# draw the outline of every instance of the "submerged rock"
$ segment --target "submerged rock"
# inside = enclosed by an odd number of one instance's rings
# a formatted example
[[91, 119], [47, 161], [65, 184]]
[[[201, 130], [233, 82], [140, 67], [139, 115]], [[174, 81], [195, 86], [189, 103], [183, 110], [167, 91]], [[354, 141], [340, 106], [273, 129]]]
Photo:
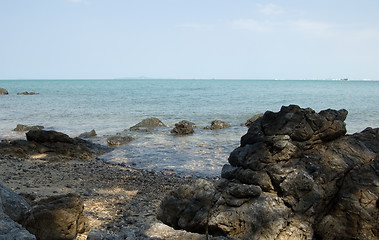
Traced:
[[194, 133], [194, 128], [195, 124], [190, 122], [186, 120], [183, 120], [178, 123], [176, 123], [174, 128], [171, 131], [172, 134], [177, 135], [185, 135]]
[[231, 125], [227, 123], [220, 120], [215, 120], [213, 121], [212, 121], [210, 126], [207, 126], [203, 128], [205, 129], [216, 130], [220, 129], [227, 128], [231, 127]]
[[143, 120], [137, 124], [131, 127], [130, 126], [130, 131], [134, 131], [147, 132], [152, 130], [158, 127], [165, 127], [166, 125], [157, 118], [151, 117], [153, 118], [148, 118]]
[[40, 93], [32, 92], [25, 91], [23, 92], [17, 93], [17, 95], [37, 95]]
[[267, 112], [251, 124], [247, 134], [241, 138], [241, 145], [230, 154], [229, 161], [222, 170], [222, 179], [214, 183], [203, 180], [191, 186], [183, 186], [169, 194], [161, 203], [157, 217], [165, 223], [175, 228], [202, 233], [208, 228], [211, 234], [237, 237], [243, 239], [379, 239], [379, 233], [379, 156], [379, 129], [368, 129], [352, 135], [347, 135], [344, 121], [347, 115], [347, 110], [327, 110], [317, 113], [311, 109], [303, 109], [294, 105], [282, 108], [278, 113]]

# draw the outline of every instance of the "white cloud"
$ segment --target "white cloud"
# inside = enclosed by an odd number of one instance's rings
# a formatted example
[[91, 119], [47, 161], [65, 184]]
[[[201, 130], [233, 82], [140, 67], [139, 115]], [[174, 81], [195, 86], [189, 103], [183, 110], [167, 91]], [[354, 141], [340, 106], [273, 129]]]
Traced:
[[259, 9], [260, 12], [266, 15], [277, 15], [285, 13], [284, 9], [275, 4], [269, 3], [264, 5], [260, 4], [258, 5]]

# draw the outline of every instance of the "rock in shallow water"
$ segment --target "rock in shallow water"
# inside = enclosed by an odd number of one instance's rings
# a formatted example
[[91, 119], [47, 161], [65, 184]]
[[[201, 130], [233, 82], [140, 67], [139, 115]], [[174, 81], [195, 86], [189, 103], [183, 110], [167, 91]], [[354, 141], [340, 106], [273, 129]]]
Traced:
[[232, 152], [229, 159], [230, 165], [224, 166], [221, 180], [215, 183], [201, 181], [191, 186], [184, 186], [168, 195], [162, 202], [157, 217], [173, 227], [203, 233], [207, 227], [211, 234], [232, 236], [242, 239], [363, 239], [379, 239], [379, 233], [379, 166], [378, 162], [379, 144], [379, 129], [369, 129], [353, 135], [346, 135], [345, 121], [347, 110], [327, 110], [317, 113], [311, 109], [303, 109], [297, 106], [292, 105], [281, 109], [278, 113], [268, 112], [252, 123], [246, 135], [241, 138], [241, 146]]

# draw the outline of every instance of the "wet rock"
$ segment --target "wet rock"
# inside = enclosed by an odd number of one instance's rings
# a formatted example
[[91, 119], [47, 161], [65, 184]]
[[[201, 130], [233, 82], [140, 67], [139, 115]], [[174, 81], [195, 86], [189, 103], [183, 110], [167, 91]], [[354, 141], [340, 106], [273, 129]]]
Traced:
[[59, 143], [57, 142], [64, 143], [68, 143], [73, 144], [75, 141], [67, 135], [63, 133], [55, 131], [34, 130], [31, 130], [25, 134], [28, 141], [33, 141], [39, 143]]
[[8, 91], [6, 89], [2, 88], [0, 88], [0, 95], [8, 95]]
[[40, 130], [44, 129], [44, 127], [39, 125], [30, 126], [21, 124], [17, 124], [16, 128], [14, 129], [13, 130], [13, 131], [24, 132], [32, 130]]
[[79, 135], [78, 137], [81, 138], [92, 138], [97, 136], [97, 134], [95, 130], [93, 128], [91, 131], [87, 132], [85, 132]]
[[59, 239], [74, 239], [78, 233], [84, 233], [88, 227], [86, 224], [86, 219], [83, 213], [84, 206], [81, 197], [76, 194], [63, 195], [55, 196], [40, 200], [32, 209], [30, 215], [23, 225], [40, 240]]
[[185, 135], [194, 133], [194, 126], [195, 124], [190, 122], [186, 120], [183, 120], [178, 123], [176, 123], [174, 128], [171, 131], [172, 134], [177, 135]]
[[212, 122], [210, 126], [207, 126], [203, 129], [217, 130], [225, 128], [227, 128], [231, 127], [231, 125], [227, 123], [220, 120], [216, 120], [212, 121]]
[[126, 144], [133, 140], [133, 137], [129, 136], [125, 136], [115, 135], [117, 136], [112, 136], [107, 138], [107, 141], [108, 145], [113, 146], [118, 146]]
[[207, 225], [211, 234], [230, 236], [245, 239], [379, 239], [379, 207], [379, 129], [368, 128], [360, 133], [346, 135], [345, 121], [347, 110], [325, 110], [318, 113], [309, 108], [303, 109], [293, 104], [276, 113], [268, 112], [252, 123], [246, 135], [241, 138], [241, 145], [230, 154], [229, 163], [222, 168], [222, 178], [214, 183], [199, 183], [174, 190], [162, 201], [157, 217], [172, 227], [202, 233]]
[[151, 117], [153, 118], [148, 118], [143, 120], [137, 124], [131, 127], [130, 126], [130, 131], [137, 131], [144, 132], [148, 132], [158, 127], [165, 127], [166, 125], [157, 118]]

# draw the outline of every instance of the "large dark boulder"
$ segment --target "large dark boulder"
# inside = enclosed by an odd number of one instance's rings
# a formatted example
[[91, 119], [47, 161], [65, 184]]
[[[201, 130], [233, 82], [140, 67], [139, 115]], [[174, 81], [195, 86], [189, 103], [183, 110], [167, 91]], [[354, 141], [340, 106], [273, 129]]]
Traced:
[[327, 110], [317, 113], [311, 109], [303, 109], [297, 106], [292, 105], [281, 109], [278, 113], [267, 112], [251, 124], [247, 134], [241, 138], [241, 145], [230, 154], [229, 161], [222, 170], [222, 179], [215, 182], [198, 182], [191, 186], [183, 186], [170, 194], [162, 201], [157, 217], [173, 227], [203, 233], [207, 227], [210, 233], [216, 235], [227, 235], [244, 239], [379, 239], [379, 129], [368, 129], [352, 135], [347, 135], [344, 121], [347, 115], [347, 110]]
[[70, 240], [75, 238], [78, 233], [82, 233], [88, 230], [87, 221], [83, 213], [84, 206], [83, 201], [79, 195], [75, 194], [63, 195], [55, 196], [40, 200], [32, 209], [30, 215], [24, 223], [25, 228], [35, 235], [39, 240], [62, 239]]
[[71, 159], [89, 159], [103, 154], [112, 150], [111, 148], [97, 144], [78, 138], [71, 138], [67, 135], [61, 132], [40, 130], [30, 130], [26, 135], [27, 140], [16, 140], [9, 142], [0, 142], [0, 154], [9, 154], [21, 157], [29, 157], [35, 155], [45, 155], [44, 158], [57, 159], [57, 160], [64, 159], [70, 160]]
[[130, 126], [130, 131], [148, 132], [158, 127], [164, 127], [166, 126], [162, 121], [157, 118], [151, 117], [153, 118], [148, 118], [143, 120], [137, 124], [131, 127]]

